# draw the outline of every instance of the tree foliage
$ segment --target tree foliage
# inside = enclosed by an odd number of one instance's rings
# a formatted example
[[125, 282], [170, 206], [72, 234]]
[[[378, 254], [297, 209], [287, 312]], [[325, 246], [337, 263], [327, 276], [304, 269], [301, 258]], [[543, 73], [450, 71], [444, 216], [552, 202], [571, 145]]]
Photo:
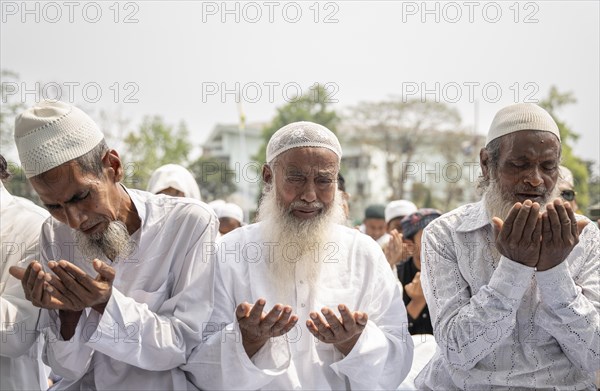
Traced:
[[203, 201], [208, 202], [218, 199], [225, 199], [232, 194], [236, 192], [237, 188], [236, 179], [236, 172], [229, 168], [227, 160], [211, 157], [201, 156], [189, 166], [189, 170], [191, 171], [199, 185]]
[[157, 168], [165, 164], [172, 163], [179, 164], [186, 166], [188, 162], [188, 156], [192, 148], [188, 138], [188, 132], [184, 123], [180, 123], [176, 131], [172, 125], [166, 124], [160, 116], [147, 116], [143, 120], [137, 132], [130, 132], [124, 140], [127, 151], [124, 158], [126, 174], [125, 184], [145, 190], [150, 174]]
[[271, 136], [280, 128], [288, 124], [299, 121], [309, 121], [317, 123], [324, 126], [336, 134], [337, 126], [340, 120], [336, 112], [330, 109], [330, 94], [323, 86], [319, 85], [314, 88], [310, 88], [308, 92], [299, 97], [295, 97], [292, 101], [278, 108], [275, 116], [269, 125], [263, 129], [264, 142], [259, 151], [253, 158], [257, 162], [264, 163], [266, 158], [266, 147]]
[[552, 86], [546, 98], [540, 101], [539, 105], [548, 111], [557, 124], [560, 132], [562, 148], [562, 164], [571, 170], [573, 174], [575, 187], [577, 194], [577, 202], [581, 211], [585, 211], [589, 203], [589, 194], [588, 179], [590, 176], [590, 170], [585, 161], [574, 154], [572, 143], [579, 139], [579, 134], [574, 131], [566, 122], [558, 118], [557, 112], [562, 108], [567, 105], [576, 103], [576, 99], [571, 92], [560, 93], [555, 86]]

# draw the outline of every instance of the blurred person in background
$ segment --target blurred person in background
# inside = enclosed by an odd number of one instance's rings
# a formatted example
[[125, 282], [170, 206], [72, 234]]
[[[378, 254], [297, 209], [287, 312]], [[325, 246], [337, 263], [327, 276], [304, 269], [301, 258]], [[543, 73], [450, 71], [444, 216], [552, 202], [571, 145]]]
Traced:
[[415, 204], [407, 200], [394, 200], [387, 204], [384, 214], [387, 227], [387, 231], [389, 235], [388, 242], [384, 244], [383, 248], [387, 260], [395, 274], [397, 265], [405, 261], [411, 256], [413, 251], [412, 244], [403, 240], [401, 220], [406, 216], [418, 210]]
[[156, 194], [163, 194], [178, 197], [188, 197], [202, 201], [199, 187], [195, 179], [189, 170], [182, 166], [177, 164], [166, 164], [154, 170], [148, 182], [147, 191]]
[[559, 166], [559, 173], [558, 188], [560, 191], [560, 195], [563, 200], [570, 203], [574, 211], [578, 212], [579, 208], [577, 203], [576, 198], [577, 193], [575, 191], [574, 178], [572, 172], [568, 168], [564, 166]]
[[224, 203], [220, 204], [217, 204], [214, 208], [215, 211], [219, 220], [219, 232], [221, 236], [226, 234], [242, 226], [243, 224], [243, 211], [241, 207], [236, 204], [232, 203]]

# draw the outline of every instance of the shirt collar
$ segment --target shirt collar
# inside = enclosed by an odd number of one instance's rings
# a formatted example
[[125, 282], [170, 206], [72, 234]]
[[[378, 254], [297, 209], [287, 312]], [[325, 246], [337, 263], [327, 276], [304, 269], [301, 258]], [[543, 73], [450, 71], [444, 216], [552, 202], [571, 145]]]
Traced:
[[483, 201], [479, 201], [479, 202], [471, 204], [466, 205], [462, 213], [461, 219], [461, 223], [456, 229], [457, 232], [471, 232], [486, 226], [486, 225], [490, 224], [490, 220]]

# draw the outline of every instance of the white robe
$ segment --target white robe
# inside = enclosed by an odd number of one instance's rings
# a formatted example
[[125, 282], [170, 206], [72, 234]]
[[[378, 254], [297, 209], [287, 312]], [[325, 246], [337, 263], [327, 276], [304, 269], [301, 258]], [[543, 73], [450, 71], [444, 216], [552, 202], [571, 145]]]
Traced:
[[[144, 191], [127, 190], [142, 221], [141, 227], [133, 236], [137, 249], [132, 255], [113, 264], [116, 274], [111, 297], [102, 315], [89, 307], [82, 314], [74, 336], [68, 341], [62, 341], [57, 311], [42, 311], [48, 314], [47, 323], [41, 325], [49, 340], [45, 345], [45, 359], [57, 375], [64, 377], [57, 389], [181, 390], [189, 388], [184, 373], [178, 367], [185, 363], [192, 349], [200, 342], [202, 328], [209, 318], [213, 302], [214, 260], [203, 253], [204, 244], [214, 242], [218, 227], [216, 216], [206, 204], [192, 199], [153, 195]], [[82, 258], [76, 247], [72, 229], [52, 218], [43, 226], [41, 239], [43, 262], [59, 259], [68, 259], [91, 275], [96, 275], [90, 263]]]
[[[270, 277], [266, 262], [272, 245], [261, 237], [261, 222], [237, 229], [224, 236], [221, 243], [213, 249], [218, 260], [214, 310], [209, 324], [204, 330], [204, 342], [193, 352], [184, 368], [195, 385], [203, 389], [396, 389], [411, 369], [413, 342], [407, 330], [407, 318], [401, 291], [379, 246], [369, 237], [356, 230], [339, 225], [335, 226], [331, 241], [317, 246], [322, 266], [316, 290], [311, 291], [301, 268], [296, 267], [295, 280], [288, 283], [295, 287], [295, 293], [286, 299], [276, 293], [275, 283]], [[244, 301], [254, 303], [261, 297], [266, 299], [266, 312], [276, 303], [291, 305], [299, 320], [296, 326], [286, 335], [269, 340], [251, 359], [245, 353], [234, 311], [237, 305]], [[369, 317], [368, 324], [351, 352], [346, 357], [332, 345], [317, 341], [305, 326], [310, 311], [318, 311], [326, 305], [338, 314], [337, 306], [344, 303], [353, 311], [365, 311]]]
[[10, 275], [8, 269], [12, 266], [26, 267], [31, 260], [39, 259], [39, 249], [38, 242], [41, 225], [49, 216], [48, 212], [25, 198], [12, 196], [0, 181], [0, 243], [2, 254], [2, 265], [0, 265], [0, 294], [1, 298], [0, 311], [1, 344], [0, 353], [0, 390], [19, 390], [48, 389], [47, 371], [41, 360], [41, 339], [37, 338], [36, 327], [40, 308], [34, 307], [25, 297], [20, 281]]

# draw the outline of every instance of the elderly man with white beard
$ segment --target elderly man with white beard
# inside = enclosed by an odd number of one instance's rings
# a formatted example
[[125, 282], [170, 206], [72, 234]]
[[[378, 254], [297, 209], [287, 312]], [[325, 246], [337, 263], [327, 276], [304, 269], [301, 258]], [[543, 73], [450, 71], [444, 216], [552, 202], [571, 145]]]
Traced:
[[324, 126], [308, 122], [296, 122], [283, 127], [272, 136], [267, 147], [267, 164], [263, 167], [264, 193], [258, 210], [259, 222], [239, 228], [224, 236], [221, 244], [206, 251], [216, 253], [218, 261], [214, 312], [204, 332], [204, 342], [195, 350], [184, 368], [195, 385], [205, 389], [396, 389], [410, 370], [414, 345], [407, 331], [407, 319], [401, 291], [389, 269], [385, 256], [375, 241], [356, 230], [340, 225], [345, 220], [341, 197], [336, 185], [342, 151], [336, 136]]
[[40, 239], [40, 261], [31, 263], [26, 269], [12, 267], [10, 273], [21, 280], [26, 298], [39, 307], [46, 318], [38, 323], [46, 338], [43, 359], [62, 380], [55, 389], [185, 390], [191, 387], [183, 371], [178, 368], [200, 341], [203, 324], [209, 319], [212, 303], [214, 261], [202, 255], [202, 244], [215, 241], [218, 223], [214, 214], [207, 205], [193, 199], [169, 197], [126, 188], [120, 183], [124, 176], [124, 168], [117, 151], [109, 149], [99, 128], [83, 111], [62, 102], [44, 102], [21, 113], [15, 120], [15, 139], [24, 173], [52, 216], [42, 224]]
[[480, 151], [483, 195], [482, 201], [461, 207], [437, 219], [425, 229], [423, 237], [424, 255], [421, 279], [425, 296], [429, 307], [438, 348], [434, 357], [415, 381], [419, 389], [446, 390], [518, 389], [595, 390], [592, 373], [600, 367], [600, 234], [598, 228], [583, 216], [575, 215], [570, 204], [559, 199], [558, 183], [561, 145], [558, 127], [550, 115], [540, 107], [532, 104], [515, 104], [499, 110], [492, 122], [485, 147]]

